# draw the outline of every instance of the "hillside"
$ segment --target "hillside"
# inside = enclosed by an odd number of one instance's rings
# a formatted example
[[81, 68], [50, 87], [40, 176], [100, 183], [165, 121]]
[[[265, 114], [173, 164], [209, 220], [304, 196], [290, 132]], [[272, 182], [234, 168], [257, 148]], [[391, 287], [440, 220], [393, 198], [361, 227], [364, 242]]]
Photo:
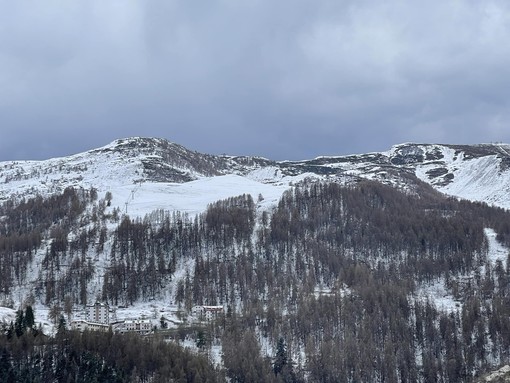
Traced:
[[[234, 187], [231, 193], [219, 190], [217, 195], [206, 197], [206, 203], [241, 192], [256, 194], [263, 191], [273, 195], [271, 187], [258, 185], [254, 182], [277, 187], [274, 193], [281, 195], [281, 189], [308, 177], [335, 182], [351, 182], [360, 178], [376, 180], [399, 187], [412, 187], [415, 183], [414, 176], [446, 194], [475, 201], [480, 201], [506, 208], [510, 207], [510, 199], [507, 192], [510, 187], [510, 146], [503, 144], [491, 144], [467, 146], [445, 145], [405, 144], [394, 146], [388, 152], [336, 157], [321, 157], [311, 160], [278, 162], [256, 157], [217, 156], [198, 153], [162, 139], [144, 138], [129, 138], [115, 141], [104, 147], [64, 158], [57, 158], [44, 161], [16, 161], [0, 163], [0, 201], [10, 198], [60, 193], [67, 187], [95, 188], [101, 196], [108, 191], [115, 195], [115, 206], [125, 210], [125, 206], [138, 190], [139, 200], [162, 201], [155, 203], [166, 209], [165, 196], [188, 194], [192, 186], [226, 190]], [[149, 206], [145, 209], [136, 209], [129, 214], [142, 216], [154, 206]], [[187, 201], [178, 202], [171, 210], [187, 210]], [[237, 176], [243, 178], [228, 178], [213, 180], [219, 176]], [[204, 209], [203, 203], [198, 210], [189, 209], [195, 213]]]
[[[180, 343], [199, 347], [235, 381], [337, 381], [390, 382], [468, 381], [510, 361], [510, 266], [507, 261], [510, 245], [510, 163], [510, 145], [485, 145], [468, 146], [411, 144], [396, 145], [387, 152], [280, 162], [254, 157], [217, 156], [198, 153], [161, 139], [130, 138], [74, 156], [40, 161], [0, 162], [0, 306], [33, 305], [45, 332], [54, 332], [55, 313], [78, 314], [86, 304], [99, 300], [117, 308], [117, 316], [150, 316], [158, 328], [161, 316], [181, 338]], [[225, 312], [216, 321], [196, 324], [189, 313], [195, 305], [223, 306]], [[12, 319], [13, 311], [5, 309], [7, 323]]]

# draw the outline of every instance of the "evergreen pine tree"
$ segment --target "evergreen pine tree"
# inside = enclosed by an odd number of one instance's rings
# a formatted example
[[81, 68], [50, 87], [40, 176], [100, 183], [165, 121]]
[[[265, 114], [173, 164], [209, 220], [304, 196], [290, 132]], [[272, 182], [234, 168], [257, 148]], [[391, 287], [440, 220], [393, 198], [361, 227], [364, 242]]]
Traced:
[[57, 333], [59, 334], [66, 331], [67, 329], [67, 324], [64, 315], [60, 315], [60, 316], [57, 329]]
[[201, 329], [197, 332], [196, 345], [199, 349], [203, 349], [206, 345], [206, 337], [205, 332]]
[[278, 341], [276, 354], [275, 359], [273, 366], [273, 370], [275, 374], [276, 375], [280, 374], [287, 363], [287, 351], [285, 345], [284, 340], [281, 336]]
[[26, 327], [32, 329], [35, 323], [34, 312], [32, 306], [27, 306], [25, 310], [25, 315], [24, 319]]
[[19, 309], [16, 313], [16, 317], [14, 327], [15, 332], [17, 336], [18, 337], [22, 336], [26, 329], [25, 324], [23, 310]]
[[277, 344], [277, 348], [273, 368], [274, 375], [280, 378], [280, 380], [286, 383], [297, 382], [295, 374], [293, 370], [292, 361], [288, 357], [286, 346], [283, 337], [280, 337]]

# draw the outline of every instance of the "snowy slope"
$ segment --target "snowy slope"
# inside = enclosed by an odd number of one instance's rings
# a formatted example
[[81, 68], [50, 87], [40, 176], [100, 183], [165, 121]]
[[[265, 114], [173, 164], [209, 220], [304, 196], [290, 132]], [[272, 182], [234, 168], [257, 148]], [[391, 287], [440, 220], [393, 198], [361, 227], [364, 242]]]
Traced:
[[237, 175], [225, 175], [205, 178], [185, 183], [158, 183], [150, 182], [134, 185], [124, 185], [110, 188], [113, 196], [112, 205], [120, 208], [122, 212], [132, 217], [142, 217], [157, 209], [162, 209], [170, 211], [179, 211], [193, 215], [200, 213], [206, 210], [208, 204], [223, 199], [244, 194], [251, 194], [256, 202], [260, 193], [263, 198], [258, 207], [267, 208], [276, 205], [281, 196], [288, 186], [284, 185], [265, 184]]
[[477, 145], [469, 146], [406, 144], [396, 145], [387, 152], [337, 157], [319, 157], [311, 160], [278, 162], [256, 157], [216, 156], [198, 153], [162, 139], [144, 138], [130, 138], [116, 141], [103, 147], [67, 157], [38, 161], [0, 162], [0, 202], [7, 199], [59, 193], [69, 186], [97, 189], [100, 199], [109, 191], [113, 196], [112, 205], [132, 216], [143, 216], [154, 209], [177, 210], [194, 214], [204, 210], [213, 201], [249, 192], [256, 199], [260, 193], [264, 198], [263, 209], [274, 205], [284, 190], [307, 178], [340, 182], [355, 182], [362, 178], [376, 180], [401, 188], [409, 187], [413, 175], [446, 194], [472, 200], [485, 202], [510, 209], [510, 145]]
[[10, 322], [14, 322], [14, 321], [16, 317], [16, 311], [10, 308], [0, 306], [0, 323], [9, 324]]
[[260, 193], [264, 198], [263, 208], [276, 203], [291, 181], [275, 183], [259, 182], [256, 176], [252, 179], [234, 174], [211, 171], [201, 172], [181, 159], [179, 165], [169, 165], [161, 172], [168, 175], [171, 166], [170, 181], [176, 178], [177, 182], [155, 181], [158, 177], [151, 172], [161, 160], [163, 156], [157, 153], [159, 149], [157, 145], [150, 148], [137, 148], [136, 144], [144, 144], [143, 138], [139, 143], [136, 139], [127, 140], [136, 145], [128, 148], [122, 147], [123, 140], [116, 141], [104, 147], [68, 157], [51, 159], [44, 161], [21, 161], [0, 163], [0, 201], [12, 198], [32, 197], [38, 194], [45, 196], [61, 192], [67, 187], [82, 187], [86, 189], [95, 188], [101, 199], [108, 191], [113, 195], [112, 208], [118, 207], [121, 212], [133, 216], [141, 217], [157, 209], [186, 212], [190, 214], [195, 214], [204, 211], [209, 203], [222, 199], [243, 194], [250, 194], [256, 199]]
[[466, 153], [447, 147], [434, 147], [441, 152], [443, 159], [439, 161], [435, 160], [425, 161], [416, 167], [416, 175], [422, 180], [429, 183], [443, 193], [474, 201], [481, 201], [508, 209], [510, 208], [510, 171], [505, 164], [508, 159], [508, 153], [509, 149], [507, 145], [494, 145], [493, 153], [478, 157], [466, 158]]

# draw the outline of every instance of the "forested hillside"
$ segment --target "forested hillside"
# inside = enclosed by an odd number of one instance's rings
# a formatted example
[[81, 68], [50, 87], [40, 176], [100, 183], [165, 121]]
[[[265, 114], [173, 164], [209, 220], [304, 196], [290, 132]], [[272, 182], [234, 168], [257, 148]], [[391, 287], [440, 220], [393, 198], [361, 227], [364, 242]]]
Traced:
[[[188, 331], [205, 353], [214, 344], [221, 344], [225, 374], [234, 381], [387, 382], [463, 382], [510, 360], [510, 269], [506, 259], [490, 257], [487, 229], [495, 230], [500, 245], [510, 247], [510, 213], [500, 208], [448, 198], [416, 180], [417, 188], [403, 191], [368, 180], [348, 185], [307, 180], [288, 190], [273, 210], [258, 209], [265, 196], [242, 195], [210, 204], [207, 210], [196, 217], [158, 209], [142, 219], [133, 219], [107, 207], [112, 196], [99, 197], [94, 189], [68, 189], [59, 196], [14, 201], [1, 205], [0, 250], [1, 292], [5, 304], [16, 299], [11, 292], [24, 295], [21, 302], [40, 302], [58, 311], [99, 299], [116, 306], [128, 306], [151, 300], [170, 299], [186, 313], [195, 305], [224, 305], [225, 313], [198, 332]], [[457, 304], [450, 307], [438, 306], [433, 294], [423, 294], [432, 285], [440, 285]], [[5, 365], [18, 370], [13, 341], [3, 337]], [[42, 356], [56, 347], [52, 342], [37, 349], [36, 342], [26, 352]], [[90, 358], [107, 361], [117, 375], [116, 365], [95, 347]]]
[[125, 382], [219, 382], [222, 374], [212, 368], [205, 357], [193, 354], [173, 344], [154, 338], [150, 342], [136, 335], [115, 335], [111, 333], [89, 332], [82, 333], [67, 331], [62, 325], [54, 338], [47, 337], [25, 320], [26, 312], [18, 311], [15, 328], [8, 328], [0, 337], [0, 381], [8, 383], [15, 382], [81, 382], [85, 383], [96, 382], [120, 383]]

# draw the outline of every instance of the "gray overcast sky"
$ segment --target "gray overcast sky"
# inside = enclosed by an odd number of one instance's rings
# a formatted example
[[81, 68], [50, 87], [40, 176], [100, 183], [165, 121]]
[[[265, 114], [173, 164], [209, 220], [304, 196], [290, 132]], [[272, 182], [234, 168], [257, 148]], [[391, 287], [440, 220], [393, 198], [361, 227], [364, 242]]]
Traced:
[[510, 142], [510, 1], [457, 0], [403, 1], [353, 0], [217, 0], [204, 1], [150, 0], [50, 0], [44, 1], [0, 0], [0, 160], [41, 159], [72, 154], [104, 145], [117, 138], [136, 136], [163, 137], [200, 152], [263, 156], [273, 159], [306, 159], [321, 155], [337, 155], [387, 150], [393, 144], [405, 142], [456, 143]]

